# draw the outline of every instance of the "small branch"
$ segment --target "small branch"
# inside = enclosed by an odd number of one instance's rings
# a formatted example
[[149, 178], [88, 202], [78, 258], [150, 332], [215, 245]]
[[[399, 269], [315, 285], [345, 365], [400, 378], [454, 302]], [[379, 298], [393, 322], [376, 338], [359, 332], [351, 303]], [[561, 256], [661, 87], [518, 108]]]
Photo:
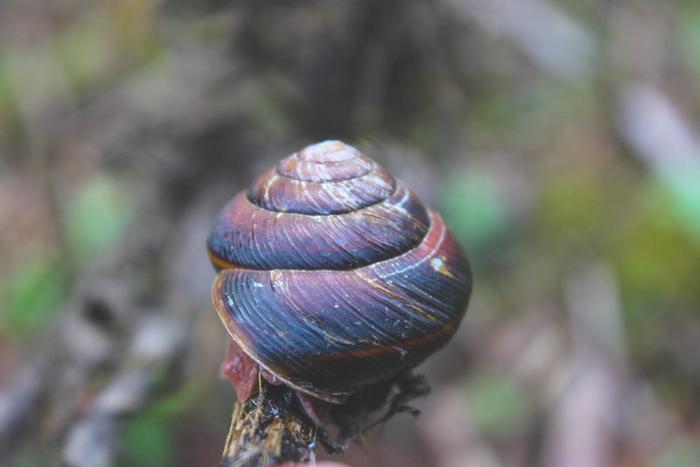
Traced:
[[258, 393], [243, 404], [235, 403], [230, 426], [219, 467], [254, 467], [287, 463], [314, 462], [314, 450], [318, 443], [330, 453], [341, 453], [350, 441], [362, 438], [368, 430], [382, 424], [397, 414], [404, 413], [417, 416], [419, 411], [410, 405], [410, 401], [426, 395], [430, 390], [422, 377], [406, 373], [387, 381], [370, 386], [354, 394], [343, 404], [337, 405], [315, 400], [312, 409], [320, 419], [321, 426], [316, 426], [305, 413], [295, 391], [283, 385], [272, 385], [260, 379]]
[[313, 450], [316, 443], [316, 430], [312, 423], [299, 413], [293, 391], [283, 386], [272, 386], [262, 380], [258, 394], [242, 404], [237, 401], [234, 405], [231, 422], [219, 467], [226, 467], [274, 465], [289, 462], [312, 462], [314, 458]]

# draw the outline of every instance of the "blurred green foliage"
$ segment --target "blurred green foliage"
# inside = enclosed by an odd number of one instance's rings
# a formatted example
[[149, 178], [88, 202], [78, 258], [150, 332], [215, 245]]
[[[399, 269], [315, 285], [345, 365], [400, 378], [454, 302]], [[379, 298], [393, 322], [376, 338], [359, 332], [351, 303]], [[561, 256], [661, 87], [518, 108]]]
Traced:
[[700, 244], [684, 222], [673, 210], [674, 200], [665, 189], [655, 182], [649, 182], [641, 187], [635, 198], [628, 200], [629, 215], [613, 234], [609, 246], [610, 257], [617, 270], [622, 298], [624, 304], [623, 311], [629, 348], [636, 364], [648, 371], [654, 383], [667, 396], [671, 396], [678, 403], [685, 399], [693, 397], [687, 384], [687, 377], [678, 372], [678, 367], [668, 364], [669, 352], [673, 344], [663, 337], [677, 334], [678, 329], [688, 319], [694, 320], [700, 318], [700, 291], [697, 280], [700, 275]]
[[667, 191], [672, 197], [673, 204], [672, 207], [687, 229], [695, 236], [697, 243], [700, 243], [700, 169], [694, 167], [683, 170], [679, 170], [671, 176], [664, 180]]
[[[106, 12], [98, 11], [79, 21], [57, 37], [54, 43], [55, 51], [72, 88], [79, 93], [83, 93], [102, 77], [110, 67], [117, 46], [114, 42], [110, 32], [113, 26]], [[91, 40], [85, 40], [88, 36]]]
[[[11, 87], [4, 55], [3, 51], [0, 48], [0, 145], [12, 137], [12, 133], [11, 122], [15, 122], [16, 107], [14, 101], [15, 97]], [[0, 163], [2, 160], [2, 156], [0, 156]]]
[[73, 253], [79, 261], [85, 263], [107, 252], [110, 246], [114, 244], [130, 221], [133, 210], [133, 203], [124, 187], [115, 180], [106, 176], [91, 178], [81, 187], [68, 207], [66, 214], [66, 234]]
[[572, 252], [572, 248], [586, 247], [595, 241], [601, 229], [605, 229], [607, 218], [610, 214], [608, 197], [608, 193], [600, 187], [599, 175], [582, 167], [573, 167], [568, 170], [559, 171], [543, 178], [540, 198], [536, 216], [533, 223], [536, 227], [538, 239], [552, 251], [562, 255]]
[[126, 434], [125, 439], [125, 448], [123, 454], [123, 464], [138, 467], [146, 467], [160, 465], [173, 465], [173, 455], [176, 451], [173, 445], [176, 435], [173, 422], [177, 416], [182, 414], [192, 407], [195, 401], [202, 398], [202, 387], [201, 382], [188, 382], [178, 390], [153, 402], [149, 408], [128, 421], [124, 428]]
[[669, 442], [666, 448], [657, 455], [651, 462], [651, 466], [656, 467], [695, 467], [700, 465], [700, 447], [695, 440], [684, 435], [679, 435]]
[[502, 146], [513, 145], [515, 150], [519, 150], [533, 143], [537, 143], [551, 136], [553, 131], [561, 131], [565, 125], [578, 121], [582, 115], [586, 115], [596, 105], [590, 83], [586, 81], [564, 83], [553, 79], [544, 79], [507, 87], [499, 86], [493, 89], [486, 89], [477, 101], [473, 103], [468, 118], [466, 127], [476, 147], [493, 145]]
[[[0, 297], [5, 306], [0, 318], [0, 332], [16, 335], [45, 327], [58, 309], [66, 294], [71, 272], [71, 263], [67, 254], [53, 253], [46, 251], [40, 254], [34, 253], [32, 258], [27, 259], [9, 273], [0, 287]], [[125, 190], [115, 181], [105, 177], [96, 177], [91, 179], [76, 193], [74, 201], [70, 204], [65, 218], [66, 235], [71, 248], [71, 258], [76, 257], [78, 264], [87, 264], [97, 256], [106, 254], [113, 248], [131, 219], [133, 207]]]
[[136, 467], [142, 467], [165, 465], [172, 465], [172, 443], [171, 434], [167, 424], [160, 416], [150, 411], [148, 411], [127, 421], [125, 426], [126, 434], [123, 456], [125, 465], [130, 465]]
[[45, 258], [41, 256], [31, 260], [12, 271], [0, 290], [1, 300], [5, 305], [4, 313], [0, 317], [0, 333], [7, 333], [11, 335], [22, 334], [27, 331], [44, 327], [49, 322], [49, 318], [57, 312], [58, 307], [65, 295], [67, 283], [67, 277], [59, 261], [47, 254]]
[[488, 435], [496, 437], [506, 437], [521, 431], [529, 415], [529, 409], [527, 399], [520, 389], [516, 381], [506, 373], [491, 371], [478, 373], [468, 380], [466, 384], [467, 397], [471, 419], [479, 430]]
[[683, 10], [678, 10], [679, 17], [675, 20], [678, 22], [681, 41], [681, 45], [685, 50], [683, 56], [695, 70], [696, 73], [700, 73], [700, 6], [694, 5], [693, 7]]
[[466, 176], [452, 179], [446, 183], [441, 199], [442, 210], [448, 223], [458, 238], [469, 251], [477, 253], [483, 250], [502, 236], [508, 226], [508, 211], [498, 187], [498, 182], [485, 171], [470, 171]]
[[624, 223], [613, 233], [610, 251], [618, 268], [626, 303], [635, 309], [644, 304], [654, 305], [684, 302], [691, 304], [700, 305], [700, 292], [697, 288], [697, 279], [700, 273], [700, 244], [675, 214], [673, 208], [673, 200], [657, 183], [649, 183], [642, 187], [635, 198], [629, 200], [629, 215]]

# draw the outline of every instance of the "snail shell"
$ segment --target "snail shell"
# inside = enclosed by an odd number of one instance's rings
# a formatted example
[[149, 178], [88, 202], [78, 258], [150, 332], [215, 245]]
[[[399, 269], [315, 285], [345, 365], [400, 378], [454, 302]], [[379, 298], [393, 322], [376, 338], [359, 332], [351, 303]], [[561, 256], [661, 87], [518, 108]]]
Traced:
[[295, 389], [330, 402], [340, 402], [365, 386], [388, 379], [417, 365], [451, 338], [465, 313], [471, 290], [471, 274], [467, 260], [440, 216], [420, 202], [413, 193], [378, 164], [354, 148], [339, 141], [326, 141], [306, 148], [286, 158], [256, 180], [246, 192], [238, 194], [224, 207], [207, 243], [212, 264], [220, 271], [213, 286], [213, 301], [218, 314], [233, 340], [257, 363]]

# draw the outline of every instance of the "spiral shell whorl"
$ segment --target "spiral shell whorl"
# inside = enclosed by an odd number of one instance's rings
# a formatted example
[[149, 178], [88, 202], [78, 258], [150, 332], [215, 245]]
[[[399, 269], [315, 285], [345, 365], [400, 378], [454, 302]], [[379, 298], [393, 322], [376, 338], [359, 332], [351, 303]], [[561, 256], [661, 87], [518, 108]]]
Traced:
[[395, 189], [396, 182], [387, 171], [355, 149], [337, 141], [328, 141], [310, 146], [284, 159], [273, 169], [264, 174], [255, 181], [247, 192], [249, 201], [260, 207], [273, 212], [286, 212], [310, 215], [325, 215], [349, 213], [380, 202], [388, 198]]
[[276, 168], [277, 174], [302, 181], [317, 182], [335, 182], [364, 176], [374, 168], [375, 164], [369, 159], [361, 154], [358, 150], [339, 141], [327, 141], [309, 146], [279, 162]]
[[376, 163], [352, 147], [334, 140], [310, 146], [284, 159], [227, 204], [208, 240], [210, 256], [217, 269], [221, 269], [213, 289], [213, 300], [218, 313], [232, 338], [257, 362], [294, 388], [335, 403], [367, 385], [387, 379], [416, 365], [450, 338], [463, 316], [472, 287], [468, 262], [438, 214], [425, 207], [414, 194]]
[[[214, 263], [220, 268], [243, 267], [253, 269], [350, 269], [367, 265], [398, 255], [416, 246], [426, 234], [429, 224], [427, 209], [407, 188], [394, 180], [387, 171], [355, 149], [340, 142], [324, 142], [309, 147], [282, 160], [275, 169], [264, 174], [252, 184], [246, 195], [240, 194], [226, 205], [209, 239], [209, 249]], [[294, 177], [281, 174], [279, 169], [291, 161], [295, 163], [304, 162], [312, 168], [303, 171], [301, 165], [296, 166]], [[356, 169], [357, 178], [345, 178], [350, 167]], [[311, 178], [311, 173], [322, 182], [303, 181], [296, 177]], [[325, 157], [322, 149], [334, 149]], [[371, 169], [365, 173], [363, 167]]]

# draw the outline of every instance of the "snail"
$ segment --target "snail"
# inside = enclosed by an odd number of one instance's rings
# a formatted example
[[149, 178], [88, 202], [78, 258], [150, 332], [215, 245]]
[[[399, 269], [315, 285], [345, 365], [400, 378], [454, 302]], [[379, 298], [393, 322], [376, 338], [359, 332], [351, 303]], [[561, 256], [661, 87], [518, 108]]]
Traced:
[[468, 261], [439, 214], [424, 205], [402, 182], [393, 178], [387, 170], [352, 146], [337, 141], [325, 141], [307, 147], [283, 159], [225, 205], [207, 241], [209, 258], [218, 272], [211, 291], [214, 307], [232, 340], [226, 371], [232, 378], [239, 400], [248, 398], [259, 374], [273, 384], [287, 384], [304, 400], [317, 399], [338, 405], [363, 388], [392, 378], [417, 366], [451, 338], [464, 316], [471, 291], [471, 274]]

